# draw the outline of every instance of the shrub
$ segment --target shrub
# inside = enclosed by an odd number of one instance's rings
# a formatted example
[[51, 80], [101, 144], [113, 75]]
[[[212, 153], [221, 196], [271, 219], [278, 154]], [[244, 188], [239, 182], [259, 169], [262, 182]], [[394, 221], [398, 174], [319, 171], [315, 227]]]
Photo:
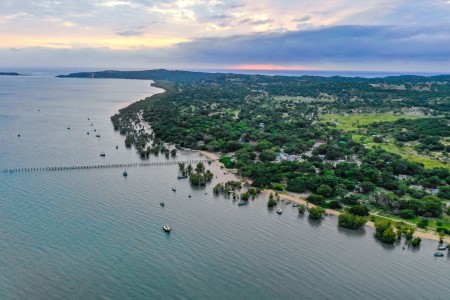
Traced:
[[419, 237], [417, 237], [415, 238], [411, 240], [410, 240], [409, 244], [413, 247], [417, 247], [420, 246], [421, 240], [421, 238]]
[[350, 195], [343, 197], [341, 200], [342, 203], [349, 205], [355, 205], [359, 203], [360, 197], [359, 197], [355, 195]]
[[272, 198], [271, 197], [268, 201], [268, 207], [274, 207], [277, 203], [277, 201]]
[[320, 219], [325, 212], [325, 210], [321, 207], [317, 206], [309, 209], [309, 217], [313, 219]]
[[400, 217], [404, 218], [405, 219], [411, 219], [416, 217], [416, 216], [413, 210], [409, 209], [404, 209], [399, 212]]
[[331, 209], [338, 209], [342, 208], [342, 205], [338, 202], [340, 201], [334, 200], [330, 201], [327, 204], [327, 206]]
[[356, 206], [352, 206], [349, 210], [349, 212], [355, 215], [362, 216], [368, 216], [369, 214], [369, 210], [366, 206], [362, 205], [354, 205]]
[[429, 222], [429, 220], [427, 219], [420, 219], [418, 223], [417, 224], [418, 227], [421, 228], [426, 228], [428, 226]]
[[274, 190], [278, 191], [282, 191], [284, 190], [284, 186], [282, 184], [278, 183], [273, 183], [271, 187]]
[[391, 244], [394, 243], [397, 238], [397, 234], [394, 231], [391, 225], [391, 222], [381, 221], [375, 223], [375, 227], [376, 231], [375, 236], [378, 239], [382, 242]]
[[330, 197], [332, 195], [333, 191], [333, 190], [330, 186], [325, 184], [321, 184], [317, 189], [317, 194], [321, 195], [325, 197]]
[[340, 226], [351, 229], [359, 229], [367, 222], [367, 218], [351, 214], [352, 213], [344, 213], [339, 215], [338, 220]]
[[325, 201], [324, 197], [320, 195], [314, 194], [312, 194], [307, 197], [307, 201], [315, 205], [321, 206], [324, 205]]

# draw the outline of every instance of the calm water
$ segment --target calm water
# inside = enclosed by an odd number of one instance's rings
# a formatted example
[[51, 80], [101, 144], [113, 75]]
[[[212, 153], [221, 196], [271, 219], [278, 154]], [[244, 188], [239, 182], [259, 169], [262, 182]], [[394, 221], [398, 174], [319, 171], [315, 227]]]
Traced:
[[[215, 182], [203, 189], [191, 189], [187, 180], [176, 180], [177, 166], [128, 168], [129, 177], [123, 178], [121, 169], [106, 169], [0, 174], [0, 299], [215, 299], [448, 299], [450, 294], [450, 257], [433, 258], [436, 242], [424, 241], [419, 250], [401, 250], [401, 246], [385, 246], [374, 240], [372, 228], [357, 232], [337, 228], [337, 218], [331, 217], [315, 222], [297, 214], [295, 208], [287, 206], [281, 216], [266, 208], [266, 199], [262, 196], [242, 208], [230, 199], [213, 196], [211, 190]], [[158, 91], [144, 81], [67, 79], [44, 77], [0, 77], [0, 168], [140, 161], [133, 149], [124, 149], [123, 138], [113, 130], [109, 117], [126, 104]], [[168, 222], [174, 229], [170, 235], [164, 233], [160, 226]], [[178, 155], [178, 159], [200, 157], [194, 153], [187, 152]], [[95, 138], [94, 127], [101, 133], [101, 138]], [[164, 209], [158, 205], [160, 201], [166, 201]], [[172, 185], [177, 187], [177, 193], [171, 191]], [[150, 160], [166, 160], [162, 156]], [[105, 159], [98, 155], [105, 150]], [[212, 169], [217, 175], [221, 170]]]

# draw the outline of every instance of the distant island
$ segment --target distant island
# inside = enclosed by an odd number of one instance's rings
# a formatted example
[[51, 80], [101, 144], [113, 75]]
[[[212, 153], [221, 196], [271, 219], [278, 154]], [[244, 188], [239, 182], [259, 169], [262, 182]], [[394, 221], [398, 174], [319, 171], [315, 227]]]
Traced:
[[153, 80], [165, 80], [183, 83], [203, 80], [216, 77], [223, 76], [223, 73], [214, 73], [198, 72], [184, 71], [174, 70], [174, 71], [163, 69], [158, 69], [154, 70], [134, 71], [118, 71], [110, 70], [95, 72], [83, 72], [73, 73], [66, 75], [59, 75], [56, 77], [63, 78], [105, 78], [128, 79]]
[[[253, 187], [284, 193], [301, 193], [308, 203], [343, 213], [338, 224], [351, 229], [360, 228], [368, 219], [378, 224], [376, 237], [385, 242], [393, 243], [397, 237], [406, 236], [408, 240], [412, 238], [412, 226], [437, 231], [441, 236], [450, 234], [450, 209], [446, 204], [450, 199], [450, 75], [444, 75], [427, 77], [410, 75], [379, 78], [299, 76], [273, 76], [157, 70], [127, 72], [115, 71], [76, 73], [61, 77], [151, 79], [166, 91], [129, 105], [111, 118], [115, 129], [125, 136], [125, 146], [134, 146], [142, 157], [161, 152], [159, 148], [162, 142], [174, 143], [176, 147], [220, 153], [220, 161], [228, 168], [235, 168], [238, 174], [249, 179]], [[146, 132], [136, 127], [143, 120], [152, 127], [152, 132]], [[317, 210], [318, 216], [325, 211]]]
[[20, 76], [20, 74], [15, 72], [0, 72], [0, 76]]

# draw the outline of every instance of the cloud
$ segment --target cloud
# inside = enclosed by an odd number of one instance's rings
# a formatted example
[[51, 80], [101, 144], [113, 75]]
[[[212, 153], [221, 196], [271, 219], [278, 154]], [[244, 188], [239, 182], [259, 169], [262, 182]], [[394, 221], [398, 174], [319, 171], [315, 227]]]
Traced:
[[155, 67], [178, 68], [227, 67], [243, 65], [265, 65], [304, 66], [308, 68], [347, 69], [377, 70], [381, 69], [397, 71], [405, 69], [419, 71], [450, 71], [450, 42], [450, 27], [420, 26], [331, 26], [319, 28], [277, 33], [263, 33], [247, 35], [238, 35], [229, 37], [201, 38], [166, 48], [140, 48], [132, 50], [116, 50], [97, 48], [54, 49], [46, 48], [23, 48], [20, 55], [10, 50], [0, 50], [0, 56], [4, 58], [3, 62], [9, 61], [34, 66], [38, 62], [48, 66], [67, 66], [67, 61], [76, 61], [78, 66], [111, 68], [123, 67], [151, 68]]
[[297, 18], [292, 19], [293, 22], [300, 22], [298, 23], [306, 22], [310, 20], [311, 20], [311, 16], [303, 16], [305, 17]]
[[355, 65], [365, 65], [369, 68], [378, 64], [390, 64], [400, 69], [407, 63], [425, 68], [436, 67], [445, 68], [450, 71], [450, 42], [450, 26], [445, 27], [423, 26], [333, 26], [315, 29], [277, 33], [268, 33], [248, 35], [241, 35], [223, 38], [206, 38], [180, 44], [173, 50], [173, 54], [193, 63], [210, 64], [218, 63], [234, 65], [245, 64], [315, 65], [346, 65], [350, 68]]
[[124, 36], [128, 37], [129, 36], [139, 36], [143, 35], [143, 32], [136, 31], [130, 30], [126, 30], [128, 31], [120, 31], [115, 33], [120, 36]]
[[107, 7], [111, 8], [127, 6], [128, 7], [135, 8], [136, 6], [135, 4], [129, 1], [124, 1], [114, 0], [110, 0], [112, 1], [107, 1], [97, 4], [99, 6]]

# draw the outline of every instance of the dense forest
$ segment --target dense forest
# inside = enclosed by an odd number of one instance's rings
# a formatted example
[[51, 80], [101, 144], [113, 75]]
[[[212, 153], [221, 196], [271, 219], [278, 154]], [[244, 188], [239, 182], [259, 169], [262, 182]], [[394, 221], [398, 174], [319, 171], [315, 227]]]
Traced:
[[[110, 71], [98, 73], [82, 73], [68, 76], [97, 78], [111, 76], [116, 77], [147, 78], [157, 79], [156, 86], [164, 88], [165, 92], [132, 104], [112, 117], [114, 127], [126, 136], [128, 146], [134, 145], [144, 158], [165, 142], [174, 144], [178, 148], [200, 149], [222, 153], [222, 162], [228, 167], [238, 169], [241, 175], [251, 180], [253, 186], [315, 195], [312, 199], [322, 206], [345, 206], [364, 205], [373, 211], [419, 222], [423, 218], [436, 218], [436, 226], [445, 230], [450, 229], [450, 219], [444, 214], [450, 212], [445, 203], [450, 197], [450, 172], [447, 164], [450, 141], [450, 76], [421, 77], [417, 76], [403, 76], [369, 79], [365, 78], [321, 77], [305, 76], [293, 77], [206, 73], [157, 70], [153, 78], [151, 71], [119, 73]], [[393, 139], [392, 147], [410, 143], [412, 151], [438, 153], [439, 167], [432, 168], [379, 146], [389, 139]], [[360, 126], [356, 124], [357, 131], [339, 129], [339, 116], [386, 114], [397, 116], [395, 121], [375, 122]], [[151, 124], [152, 134], [145, 133], [139, 124], [142, 119]], [[336, 116], [336, 122], [323, 122], [322, 117], [331, 114]], [[364, 143], [357, 133], [362, 134], [374, 144]], [[343, 222], [355, 222], [346, 218]], [[410, 119], [401, 117], [415, 115]]]

